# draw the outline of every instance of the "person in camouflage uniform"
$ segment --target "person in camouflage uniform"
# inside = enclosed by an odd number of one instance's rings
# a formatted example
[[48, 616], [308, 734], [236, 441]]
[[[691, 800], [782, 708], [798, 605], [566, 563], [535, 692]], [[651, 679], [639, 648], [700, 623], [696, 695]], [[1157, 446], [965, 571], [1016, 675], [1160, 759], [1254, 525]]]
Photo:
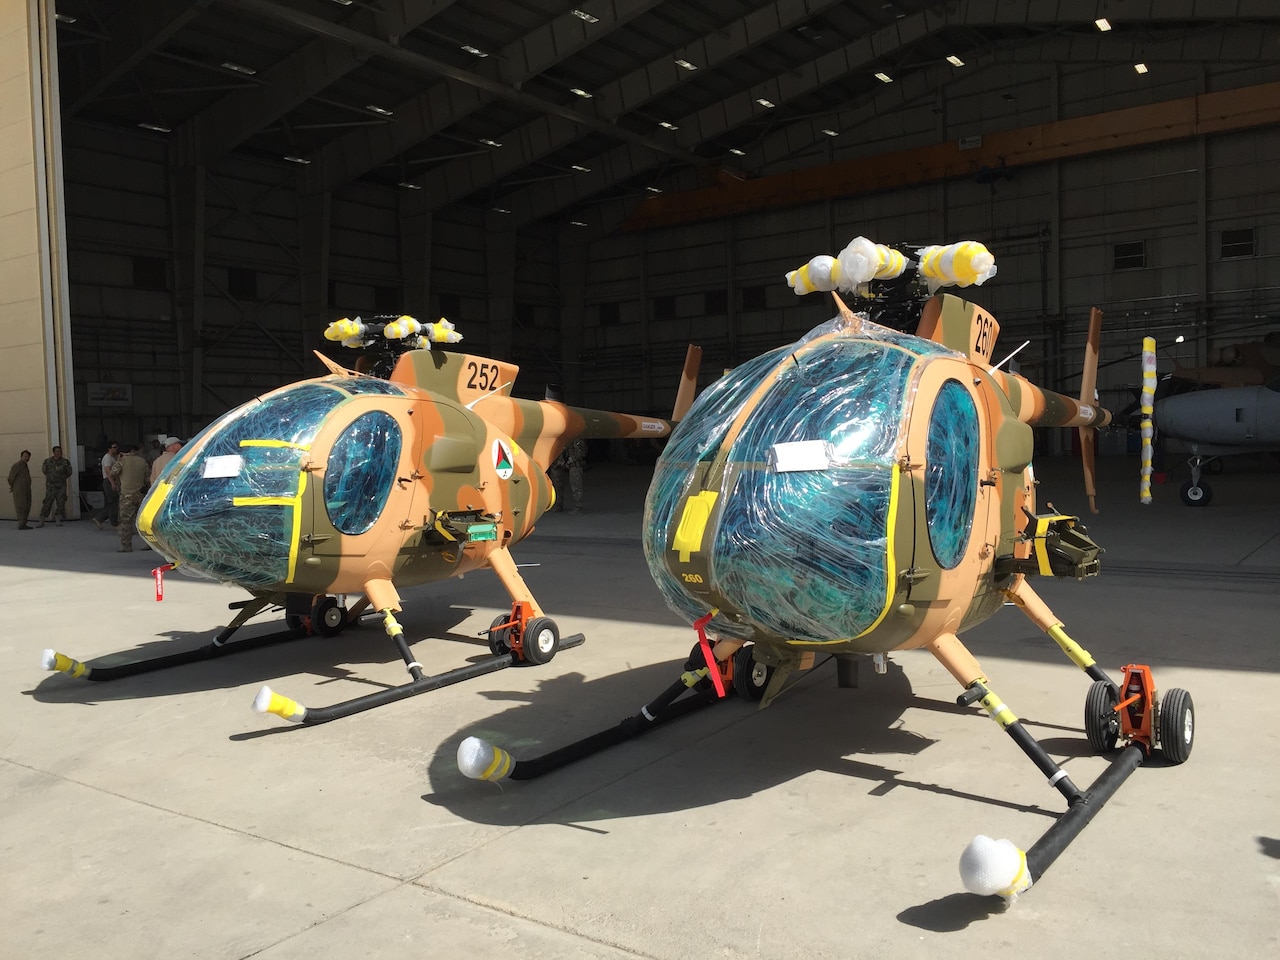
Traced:
[[42, 472], [45, 478], [46, 490], [36, 527], [42, 527], [46, 519], [56, 519], [57, 525], [61, 525], [66, 515], [67, 485], [74, 472], [74, 468], [68, 459], [63, 458], [62, 447], [54, 445], [51, 451], [51, 456], [42, 463]]
[[31, 479], [28, 465], [31, 455], [30, 450], [22, 450], [18, 461], [13, 464], [8, 475], [8, 483], [13, 497], [19, 530], [30, 530], [28, 520], [32, 503], [31, 498]]
[[588, 450], [586, 440], [578, 439], [571, 442], [553, 463], [550, 470], [550, 475], [557, 492], [556, 510], [565, 510], [572, 515], [582, 511], [584, 494], [584, 473]]
[[149, 478], [149, 468], [145, 460], [140, 454], [139, 444], [130, 444], [124, 455], [117, 459], [110, 469], [119, 491], [119, 520], [120, 546], [117, 552], [132, 552], [136, 514]]

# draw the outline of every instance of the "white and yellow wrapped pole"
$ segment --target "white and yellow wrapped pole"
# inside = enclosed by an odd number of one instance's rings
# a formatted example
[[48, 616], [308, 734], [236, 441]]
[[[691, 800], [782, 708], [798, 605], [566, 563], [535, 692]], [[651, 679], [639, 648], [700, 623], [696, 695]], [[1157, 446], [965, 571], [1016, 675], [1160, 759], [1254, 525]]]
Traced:
[[1140, 500], [1142, 504], [1148, 505], [1152, 502], [1151, 489], [1154, 425], [1153, 419], [1156, 384], [1156, 344], [1154, 338], [1146, 336], [1143, 340], [1142, 355], [1142, 384], [1140, 398], [1141, 421], [1140, 426], [1142, 444], [1141, 449]]

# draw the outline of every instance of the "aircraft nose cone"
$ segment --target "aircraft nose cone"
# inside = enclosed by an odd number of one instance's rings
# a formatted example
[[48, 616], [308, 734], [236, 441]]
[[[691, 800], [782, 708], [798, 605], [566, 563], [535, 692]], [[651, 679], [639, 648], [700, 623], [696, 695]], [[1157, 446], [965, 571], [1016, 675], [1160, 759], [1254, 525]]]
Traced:
[[265, 586], [283, 581], [287, 574], [293, 530], [293, 510], [281, 501], [267, 502], [270, 498], [256, 497], [244, 489], [243, 477], [204, 477], [200, 464], [172, 473], [168, 487], [155, 490], [148, 498], [159, 497], [151, 527], [151, 538], [163, 554], [179, 563], [181, 569], [222, 581], [251, 586]]

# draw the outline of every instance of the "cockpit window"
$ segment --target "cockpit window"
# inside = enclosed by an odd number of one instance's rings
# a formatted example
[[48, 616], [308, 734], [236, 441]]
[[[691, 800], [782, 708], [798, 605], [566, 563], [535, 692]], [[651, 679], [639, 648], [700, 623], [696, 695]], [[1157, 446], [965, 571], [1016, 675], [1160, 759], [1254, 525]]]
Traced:
[[970, 394], [958, 381], [948, 380], [941, 389], [930, 416], [927, 439], [926, 514], [930, 541], [935, 557], [944, 569], [951, 569], [959, 564], [967, 548], [976, 491], [978, 456], [978, 421], [976, 407]]
[[[878, 338], [846, 337], [810, 343], [806, 349], [783, 348], [738, 368], [720, 381], [718, 393], [708, 402], [699, 401], [681, 423], [658, 462], [646, 504], [644, 548], [650, 569], [668, 604], [693, 620], [705, 613], [668, 566], [669, 532], [679, 523], [691, 483], [707, 483], [696, 464], [722, 454], [729, 424], [742, 415], [742, 427], [728, 452], [723, 472], [713, 479], [718, 521], [703, 534], [713, 585], [740, 605], [741, 616], [716, 620], [717, 632], [748, 640], [760, 630], [779, 637], [808, 637], [830, 642], [856, 636], [873, 626], [893, 589], [889, 564], [889, 539], [900, 426], [910, 399], [908, 388], [921, 355]], [[779, 471], [773, 467], [776, 446], [804, 441], [821, 443], [828, 462], [793, 471]], [[754, 390], [767, 383], [753, 407], [747, 408]]]
[[171, 494], [166, 497], [155, 523], [156, 536], [167, 555], [184, 557], [184, 569], [217, 579], [250, 585], [278, 583], [287, 579], [302, 465], [325, 417], [351, 395], [316, 381], [280, 390], [218, 422], [207, 431], [208, 439], [184, 468]]
[[398, 468], [402, 442], [401, 430], [393, 416], [381, 411], [374, 411], [360, 416], [347, 427], [335, 443], [327, 465], [323, 485], [326, 508], [331, 522], [342, 534], [355, 535], [365, 533], [373, 526], [384, 507]]

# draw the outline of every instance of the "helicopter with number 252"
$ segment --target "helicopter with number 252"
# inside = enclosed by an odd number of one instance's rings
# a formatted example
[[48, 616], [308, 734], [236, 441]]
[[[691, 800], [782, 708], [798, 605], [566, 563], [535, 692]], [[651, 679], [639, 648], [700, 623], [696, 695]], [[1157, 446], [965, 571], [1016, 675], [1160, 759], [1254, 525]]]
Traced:
[[[335, 635], [372, 606], [406, 664], [409, 682], [327, 707], [309, 708], [264, 686], [254, 701], [254, 709], [307, 725], [323, 722], [521, 663], [546, 664], [558, 651], [584, 642], [580, 634], [562, 638], [521, 577], [509, 548], [528, 535], [556, 498], [546, 468], [576, 438], [664, 438], [673, 422], [512, 397], [517, 365], [438, 348], [462, 340], [451, 321], [422, 323], [409, 316], [335, 320], [324, 336], [363, 353], [353, 371], [317, 353], [331, 373], [276, 389], [228, 412], [195, 437], [168, 466], [139, 507], [137, 530], [169, 563], [156, 570], [158, 596], [164, 572], [172, 567], [244, 588], [251, 595], [213, 641], [197, 649], [121, 664], [91, 666], [48, 649], [43, 666], [90, 680], [105, 680], [201, 660], [310, 633]], [[440, 674], [426, 675], [409, 648], [395, 614], [402, 609], [399, 587], [456, 577], [484, 567], [495, 572], [513, 603], [487, 630], [491, 657]], [[283, 607], [289, 629], [263, 637], [229, 641], [233, 632], [263, 610]], [[674, 413], [691, 402], [696, 384], [697, 351], [690, 351]]]

